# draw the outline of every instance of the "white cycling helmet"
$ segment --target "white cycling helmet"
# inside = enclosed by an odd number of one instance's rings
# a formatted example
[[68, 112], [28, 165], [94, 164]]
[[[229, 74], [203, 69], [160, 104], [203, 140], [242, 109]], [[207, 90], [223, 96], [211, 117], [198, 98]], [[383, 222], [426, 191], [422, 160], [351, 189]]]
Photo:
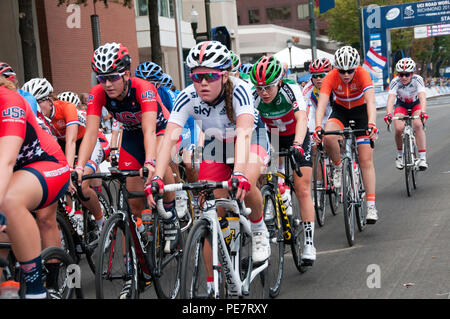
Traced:
[[205, 67], [217, 69], [222, 70], [228, 70], [231, 66], [231, 56], [230, 52], [227, 47], [218, 41], [205, 41], [199, 43], [191, 49], [188, 55], [186, 60], [187, 66], [191, 69], [198, 67]]
[[411, 73], [415, 71], [416, 69], [416, 64], [411, 58], [407, 57], [399, 60], [396, 65], [396, 71], [399, 72], [406, 72]]
[[77, 94], [73, 92], [69, 91], [68, 91], [60, 93], [57, 97], [58, 99], [59, 100], [69, 102], [73, 104], [78, 107], [81, 103], [81, 102]]
[[94, 72], [98, 74], [106, 74], [116, 72], [122, 72], [128, 69], [131, 63], [131, 58], [127, 47], [123, 46], [122, 44], [113, 42], [114, 43], [107, 43], [103, 45], [96, 49], [93, 55], [92, 59], [91, 66]]
[[44, 78], [34, 78], [24, 83], [24, 84], [21, 89], [30, 93], [34, 96], [36, 100], [40, 100], [49, 97], [49, 95], [53, 92], [53, 88], [49, 81]]
[[355, 69], [360, 63], [360, 56], [357, 50], [353, 48], [350, 46], [343, 46], [335, 52], [334, 57], [334, 62], [335, 68], [342, 70], [346, 70]]

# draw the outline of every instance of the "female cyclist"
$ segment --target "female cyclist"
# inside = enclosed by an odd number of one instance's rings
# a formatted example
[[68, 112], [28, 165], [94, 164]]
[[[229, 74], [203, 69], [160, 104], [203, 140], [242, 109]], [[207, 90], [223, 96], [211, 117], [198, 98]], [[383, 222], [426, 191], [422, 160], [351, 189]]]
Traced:
[[[273, 145], [275, 136], [279, 139], [279, 148], [287, 151], [292, 145], [296, 151], [296, 159], [301, 167], [302, 177], [294, 173], [294, 185], [300, 205], [300, 210], [303, 223], [305, 239], [305, 245], [303, 249], [302, 262], [305, 266], [311, 266], [317, 257], [313, 242], [315, 213], [311, 193], [311, 175], [312, 171], [311, 146], [307, 124], [306, 105], [300, 88], [295, 84], [290, 84], [282, 80], [283, 74], [283, 65], [273, 56], [262, 56], [253, 66], [250, 72], [250, 79], [255, 86], [257, 95], [255, 103], [262, 119], [270, 130], [269, 134]], [[279, 163], [283, 166], [280, 170], [284, 171], [284, 163]]]
[[[375, 94], [372, 81], [369, 72], [360, 66], [360, 57], [357, 50], [349, 46], [344, 46], [336, 51], [334, 57], [335, 68], [326, 75], [322, 83], [315, 118], [316, 129], [313, 136], [316, 142], [321, 142], [322, 122], [327, 105], [330, 100], [330, 96], [333, 92], [336, 97], [332, 106], [333, 110], [325, 126], [325, 130], [340, 130], [349, 125], [349, 120], [354, 120], [356, 129], [366, 129], [366, 133], [356, 133], [360, 167], [361, 167], [366, 195], [368, 210], [366, 218], [368, 224], [374, 224], [378, 219], [377, 211], [375, 205], [375, 192], [376, 180], [373, 159], [373, 150], [370, 145], [370, 139], [377, 139]], [[338, 141], [342, 137], [334, 135], [326, 135], [324, 139], [324, 147], [336, 167], [334, 178], [334, 184], [338, 189], [341, 185], [342, 171], [342, 166]]]
[[[262, 216], [262, 197], [256, 183], [268, 159], [268, 141], [266, 132], [256, 112], [250, 88], [246, 82], [228, 75], [231, 64], [230, 51], [218, 41], [206, 41], [198, 44], [190, 50], [186, 62], [191, 71], [192, 84], [186, 88], [179, 94], [169, 119], [163, 145], [157, 157], [156, 168], [152, 181], [158, 185], [161, 192], [164, 185], [160, 176], [164, 173], [171, 159], [171, 151], [178, 139], [185, 123], [189, 116], [193, 116], [195, 120], [200, 122], [202, 129], [205, 133], [205, 141], [202, 160], [197, 179], [220, 182], [236, 178], [239, 182], [237, 197], [245, 201], [246, 205], [251, 208], [250, 218], [253, 238], [252, 243], [252, 255], [255, 262], [265, 261], [270, 255], [269, 235]], [[155, 203], [149, 186], [146, 191], [149, 204], [154, 207]], [[227, 197], [229, 191], [217, 190], [214, 193], [216, 197]]]

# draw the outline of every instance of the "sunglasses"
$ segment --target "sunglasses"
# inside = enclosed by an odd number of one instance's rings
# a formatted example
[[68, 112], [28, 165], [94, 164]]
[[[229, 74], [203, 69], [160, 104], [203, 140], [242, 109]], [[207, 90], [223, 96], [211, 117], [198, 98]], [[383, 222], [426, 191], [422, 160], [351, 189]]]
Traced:
[[398, 73], [399, 77], [408, 77], [412, 74], [410, 73], [399, 73], [399, 75]]
[[324, 78], [326, 75], [326, 73], [321, 73], [317, 74], [312, 74], [311, 77], [315, 79], [322, 78]]
[[355, 69], [351, 69], [349, 70], [339, 70], [337, 71], [341, 74], [353, 74], [355, 71]]
[[200, 83], [204, 80], [206, 80], [208, 83], [217, 81], [218, 80], [219, 80], [222, 75], [226, 73], [224, 72], [200, 72], [196, 73], [190, 73], [190, 76], [193, 82]]
[[102, 75], [97, 75], [96, 77], [98, 81], [99, 82], [104, 84], [105, 83], [108, 81], [113, 82], [117, 81], [122, 78], [122, 76], [126, 73], [116, 73], [112, 74]]
[[264, 86], [255, 86], [256, 91], [259, 92], [264, 92], [278, 85], [278, 83], [273, 84]]

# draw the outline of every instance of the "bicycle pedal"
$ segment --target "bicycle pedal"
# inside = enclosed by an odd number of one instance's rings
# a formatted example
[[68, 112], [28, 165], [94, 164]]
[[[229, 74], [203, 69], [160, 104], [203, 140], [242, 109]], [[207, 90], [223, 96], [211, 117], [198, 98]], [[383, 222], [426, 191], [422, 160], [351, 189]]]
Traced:
[[314, 260], [306, 259], [302, 259], [301, 262], [301, 266], [304, 267], [309, 267], [313, 266], [314, 262]]
[[171, 250], [170, 248], [171, 244], [170, 246], [171, 241], [170, 240], [166, 240], [164, 249], [164, 253], [169, 254], [170, 254]]

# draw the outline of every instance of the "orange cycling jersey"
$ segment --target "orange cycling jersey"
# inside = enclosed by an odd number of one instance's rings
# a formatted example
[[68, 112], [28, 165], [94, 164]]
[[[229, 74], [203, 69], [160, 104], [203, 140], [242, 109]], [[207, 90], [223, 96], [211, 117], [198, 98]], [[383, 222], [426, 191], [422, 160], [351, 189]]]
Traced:
[[51, 124], [52, 130], [56, 137], [61, 140], [65, 141], [66, 135], [66, 128], [71, 125], [78, 125], [78, 129], [77, 140], [83, 137], [85, 132], [85, 127], [80, 120], [78, 114], [76, 106], [73, 104], [65, 101], [55, 100], [53, 103], [54, 107], [54, 111], [53, 115], [51, 119]]
[[364, 93], [367, 89], [373, 88], [373, 84], [369, 72], [361, 66], [357, 66], [353, 79], [348, 83], [343, 82], [339, 74], [338, 69], [334, 69], [327, 74], [323, 80], [320, 92], [329, 96], [333, 91], [336, 97], [335, 102], [345, 108], [350, 109], [365, 104]]

